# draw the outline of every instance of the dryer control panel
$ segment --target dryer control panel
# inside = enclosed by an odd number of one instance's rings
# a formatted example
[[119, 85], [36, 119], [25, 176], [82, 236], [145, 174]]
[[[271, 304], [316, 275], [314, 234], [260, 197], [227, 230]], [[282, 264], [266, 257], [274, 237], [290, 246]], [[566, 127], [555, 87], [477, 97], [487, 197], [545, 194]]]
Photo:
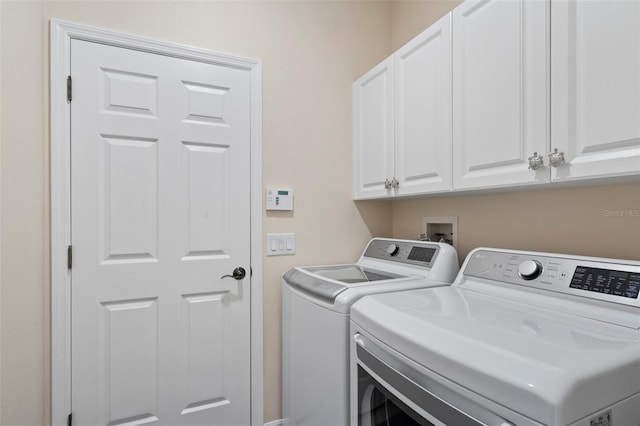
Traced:
[[622, 261], [575, 256], [554, 256], [536, 252], [496, 251], [481, 249], [469, 254], [463, 274], [467, 276], [530, 287], [640, 307], [640, 261]]

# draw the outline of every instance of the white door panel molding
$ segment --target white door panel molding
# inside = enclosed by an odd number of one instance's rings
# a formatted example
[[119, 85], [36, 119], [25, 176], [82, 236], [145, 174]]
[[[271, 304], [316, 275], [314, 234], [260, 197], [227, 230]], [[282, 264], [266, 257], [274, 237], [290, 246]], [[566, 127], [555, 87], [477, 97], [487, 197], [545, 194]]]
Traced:
[[[166, 330], [190, 339], [178, 341], [168, 356], [192, 369], [175, 373], [185, 383], [179, 385], [181, 416], [199, 421], [203, 413], [230, 409], [228, 396], [244, 392], [233, 384], [217, 390], [210, 388], [226, 371], [222, 366], [234, 359], [220, 345], [230, 333], [224, 327], [225, 309], [246, 298], [246, 320], [250, 326], [250, 339], [244, 347], [251, 366], [247, 379], [250, 383], [251, 425], [262, 425], [263, 414], [261, 168], [261, 62], [57, 20], [51, 21], [51, 64], [52, 354], [52, 424], [65, 424], [72, 409], [72, 316], [77, 299], [72, 300], [72, 275], [68, 267], [68, 247], [75, 241], [91, 249], [76, 250], [73, 273], [83, 274], [83, 265], [93, 264], [95, 281], [107, 278], [119, 288], [117, 295], [78, 290], [77, 298], [96, 298], [93, 304], [101, 313], [88, 316], [101, 324], [101, 331], [95, 335], [98, 367], [74, 375], [74, 385], [79, 375], [94, 374], [97, 384], [108, 383], [109, 405], [96, 408], [98, 415], [110, 422], [129, 419], [138, 422], [154, 421], [160, 405], [166, 405], [159, 381], [168, 379], [156, 373], [167, 362], [162, 335]], [[175, 74], [171, 97], [179, 102], [163, 102], [157, 73], [124, 66], [101, 66], [91, 82], [73, 81], [68, 94], [67, 77], [72, 74], [71, 50], [85, 48], [98, 50], [95, 61], [117, 50], [160, 62], [154, 65], [162, 73], [178, 73], [183, 59], [201, 70], [193, 76]], [[76, 169], [95, 177], [87, 187], [77, 175], [72, 188], [71, 103], [80, 102], [94, 84], [95, 110], [82, 116], [83, 125], [97, 130], [84, 154], [82, 144], [74, 145], [89, 162]], [[168, 262], [176, 278], [192, 274], [192, 285], [183, 284], [167, 308], [167, 290], [141, 291], [126, 281], [141, 271], [148, 271], [149, 281], [167, 278], [160, 270]], [[241, 284], [231, 279], [205, 281], [196, 277], [209, 264], [208, 274], [229, 273], [243, 250], [253, 274]], [[247, 240], [242, 248], [226, 224], [238, 216], [215, 205], [246, 205]], [[239, 148], [250, 162], [246, 177], [231, 176], [230, 163]], [[231, 86], [244, 90], [246, 112], [238, 115], [238, 103], [228, 100]], [[84, 195], [91, 200], [72, 216], [72, 192], [76, 198]], [[176, 125], [163, 128], [159, 119], [171, 112], [180, 117]], [[246, 201], [228, 187], [245, 178]], [[168, 309], [183, 319], [165, 329]], [[199, 76], [214, 69], [219, 71], [217, 81], [203, 81]], [[245, 137], [246, 147], [234, 146], [233, 140]], [[177, 165], [175, 174], [164, 174], [170, 164]], [[169, 131], [173, 144], [161, 144]], [[137, 378], [133, 387], [127, 376], [134, 373]], [[214, 330], [203, 324], [217, 324]], [[76, 227], [82, 231], [71, 236]], [[177, 195], [169, 201], [168, 193]]]

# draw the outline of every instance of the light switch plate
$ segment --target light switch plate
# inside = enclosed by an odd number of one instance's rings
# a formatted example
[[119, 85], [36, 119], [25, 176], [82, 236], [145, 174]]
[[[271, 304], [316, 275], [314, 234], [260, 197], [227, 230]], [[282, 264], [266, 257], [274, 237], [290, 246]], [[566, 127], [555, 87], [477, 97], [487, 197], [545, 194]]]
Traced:
[[269, 233], [266, 240], [267, 242], [267, 256], [286, 255], [291, 255], [295, 254], [295, 233]]

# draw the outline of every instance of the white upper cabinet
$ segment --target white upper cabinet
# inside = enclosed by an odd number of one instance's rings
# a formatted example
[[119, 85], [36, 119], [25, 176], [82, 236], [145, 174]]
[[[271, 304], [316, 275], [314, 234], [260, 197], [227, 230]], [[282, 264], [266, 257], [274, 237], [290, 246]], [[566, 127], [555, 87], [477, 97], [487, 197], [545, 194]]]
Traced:
[[552, 181], [563, 181], [593, 177], [623, 176], [640, 173], [640, 1], [575, 1], [553, 0], [551, 4], [552, 40], [551, 81], [551, 147], [564, 153], [566, 163], [552, 170]]
[[353, 195], [355, 199], [385, 197], [391, 190], [391, 180], [393, 176], [394, 158], [394, 112], [393, 108], [394, 78], [393, 57], [389, 57], [371, 70], [353, 84]]
[[451, 15], [448, 14], [400, 49], [394, 54], [395, 62], [395, 177], [398, 182], [398, 194], [403, 195], [451, 191]]
[[419, 194], [447, 191], [451, 190], [451, 17], [449, 13], [353, 84], [354, 198], [360, 199]]
[[486, 1], [466, 1], [453, 11], [453, 190], [477, 189], [549, 182], [549, 169], [543, 166], [535, 170], [529, 169], [529, 157], [535, 153], [545, 157], [549, 145], [548, 128], [549, 81], [548, 74], [549, 58], [548, 1], [516, 1], [490, 0]]
[[354, 85], [354, 199], [360, 199], [459, 191], [485, 190], [589, 180], [601, 182], [611, 178], [639, 179], [640, 173], [640, 0], [467, 0], [360, 79]]

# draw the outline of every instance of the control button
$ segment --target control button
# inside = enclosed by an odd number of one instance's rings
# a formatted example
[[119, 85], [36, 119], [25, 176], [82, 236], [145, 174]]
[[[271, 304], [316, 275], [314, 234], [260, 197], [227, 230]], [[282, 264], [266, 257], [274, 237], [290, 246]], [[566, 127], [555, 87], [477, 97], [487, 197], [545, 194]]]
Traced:
[[503, 276], [507, 278], [511, 278], [515, 276], [516, 266], [511, 264], [507, 264], [504, 270]]
[[518, 269], [518, 273], [521, 278], [525, 280], [532, 280], [540, 276], [542, 272], [542, 266], [540, 262], [532, 260], [525, 260], [519, 264]]
[[399, 251], [399, 247], [397, 244], [393, 243], [388, 246], [386, 250], [387, 254], [388, 254], [391, 256], [395, 256], [397, 255]]

